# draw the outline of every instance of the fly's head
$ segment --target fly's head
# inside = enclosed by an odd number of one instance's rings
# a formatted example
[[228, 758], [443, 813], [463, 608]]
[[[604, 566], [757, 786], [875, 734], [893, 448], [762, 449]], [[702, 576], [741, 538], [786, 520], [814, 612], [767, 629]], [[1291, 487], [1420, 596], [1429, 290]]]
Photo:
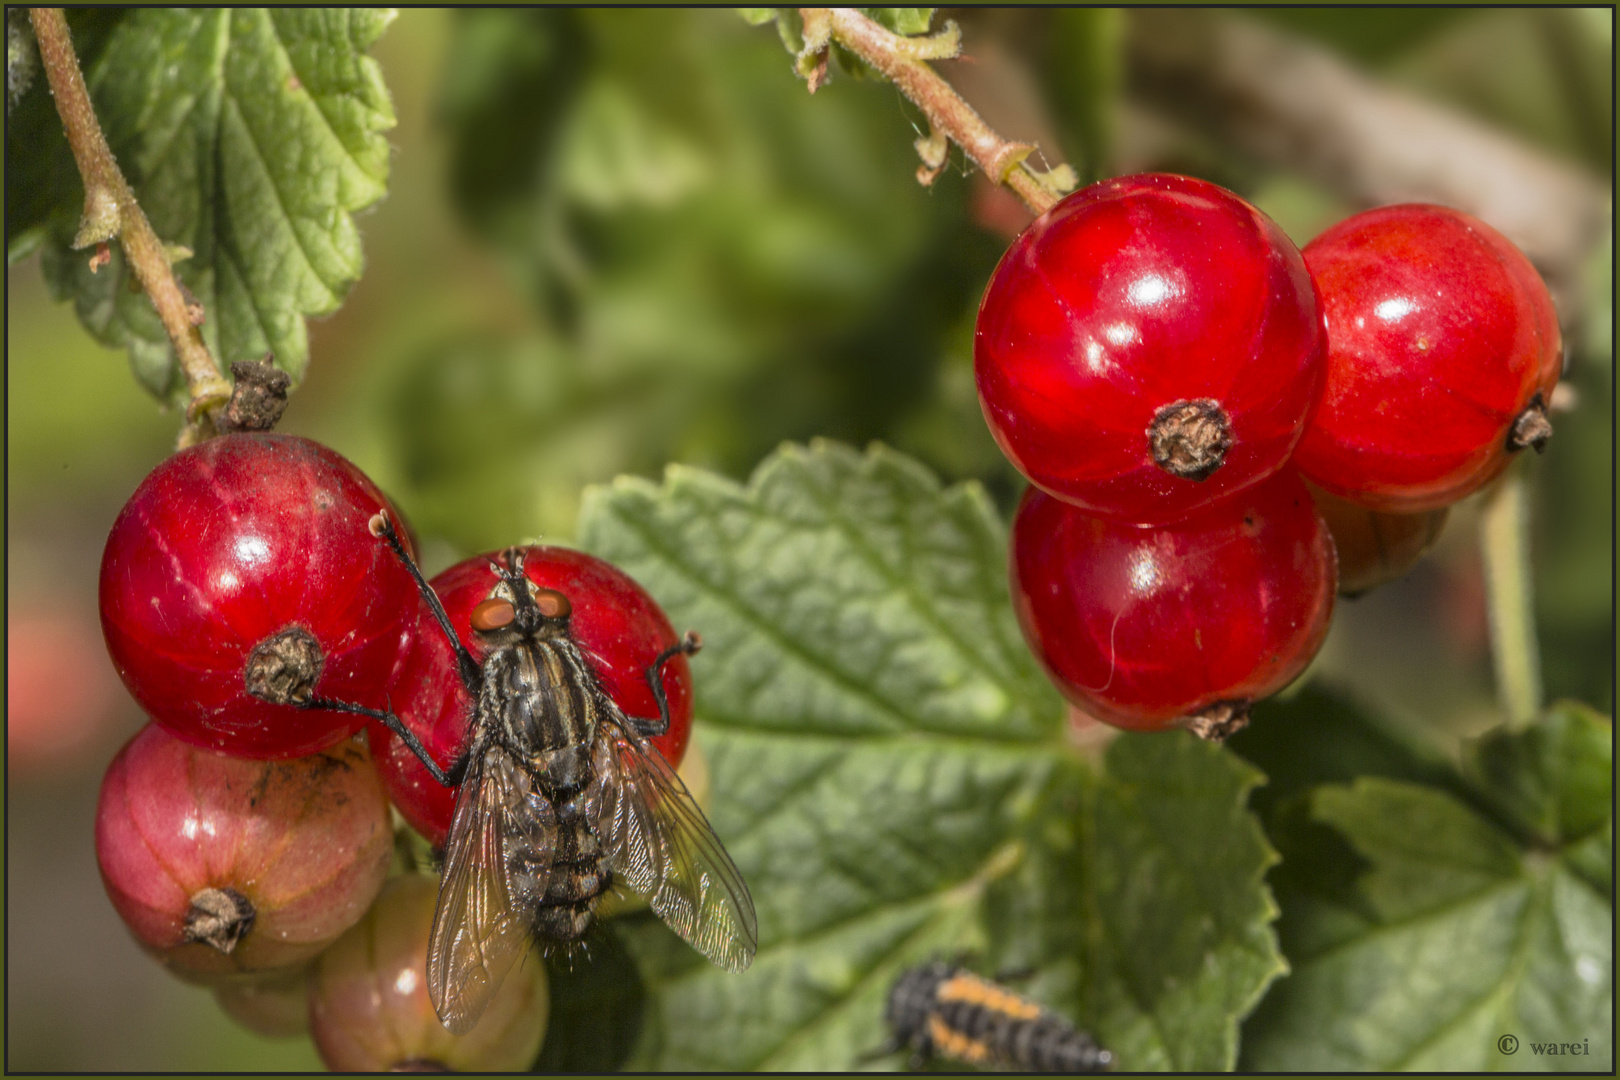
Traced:
[[547, 638], [567, 636], [571, 614], [571, 603], [566, 594], [537, 585], [524, 574], [522, 552], [518, 549], [510, 549], [503, 554], [503, 563], [492, 563], [491, 567], [499, 579], [485, 599], [475, 606], [470, 616], [471, 625], [480, 640], [493, 647], [513, 644], [523, 638]]

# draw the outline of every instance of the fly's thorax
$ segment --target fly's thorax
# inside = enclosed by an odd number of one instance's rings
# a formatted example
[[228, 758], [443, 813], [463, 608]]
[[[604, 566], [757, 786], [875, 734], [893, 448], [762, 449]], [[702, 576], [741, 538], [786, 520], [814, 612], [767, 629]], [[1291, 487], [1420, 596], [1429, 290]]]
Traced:
[[[577, 648], [567, 635], [536, 634], [494, 649], [485, 657], [479, 707], [481, 719], [499, 733], [500, 740], [519, 756], [532, 761], [540, 769], [546, 756], [591, 745], [598, 726], [598, 695], [593, 674]], [[568, 768], [568, 754], [558, 759], [560, 768]]]

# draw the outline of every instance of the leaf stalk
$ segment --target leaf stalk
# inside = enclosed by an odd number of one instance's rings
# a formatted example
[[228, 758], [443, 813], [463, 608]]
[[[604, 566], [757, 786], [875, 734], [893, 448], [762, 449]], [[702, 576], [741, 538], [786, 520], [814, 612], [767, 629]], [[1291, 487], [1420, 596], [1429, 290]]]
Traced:
[[93, 109], [62, 8], [31, 8], [30, 15], [41, 58], [64, 130], [85, 187], [85, 210], [72, 248], [81, 249], [117, 238], [136, 277], [156, 309], [174, 348], [188, 387], [187, 425], [179, 439], [182, 447], [204, 439], [216, 430], [212, 414], [229, 400], [232, 386], [222, 376], [195, 323], [195, 303], [175, 276], [168, 251], [157, 236], [115, 160]]

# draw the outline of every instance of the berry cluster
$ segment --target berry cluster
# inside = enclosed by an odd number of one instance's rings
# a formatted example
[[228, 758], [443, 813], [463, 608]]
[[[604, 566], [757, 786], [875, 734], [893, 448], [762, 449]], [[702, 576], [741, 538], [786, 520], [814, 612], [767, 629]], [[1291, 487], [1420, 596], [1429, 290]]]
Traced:
[[[411, 874], [384, 887], [395, 849], [390, 803], [436, 847], [444, 842], [456, 793], [433, 781], [396, 734], [379, 723], [357, 736], [369, 714], [391, 712], [446, 766], [467, 738], [470, 710], [453, 650], [434, 624], [408, 568], [370, 528], [379, 513], [402, 520], [383, 494], [353, 464], [310, 440], [272, 434], [232, 434], [207, 441], [170, 457], [142, 482], [111, 529], [101, 566], [100, 605], [107, 646], [122, 679], [153, 720], [122, 749], [103, 778], [96, 828], [97, 858], [109, 897], [139, 943], [180, 977], [211, 986], [230, 1015], [269, 1035], [309, 1030], [331, 1068], [373, 1070], [434, 1064], [462, 1069], [525, 1069], [537, 1050], [548, 1014], [543, 964], [505, 982], [478, 1027], [460, 1036], [445, 1031], [427, 998], [425, 968], [435, 883]], [[644, 671], [678, 639], [660, 609], [635, 582], [598, 559], [562, 548], [524, 548], [525, 574], [572, 599], [574, 634], [611, 698], [630, 715], [658, 714]], [[446, 570], [434, 583], [467, 648], [474, 650], [475, 607], [491, 592], [494, 555], [482, 555]], [[672, 765], [683, 756], [692, 718], [690, 674], [683, 654], [660, 669], [671, 725], [654, 743]]]
[[1195, 178], [1151, 173], [1106, 181], [1068, 196], [1016, 238], [992, 276], [977, 319], [974, 368], [983, 411], [999, 446], [1031, 483], [1012, 528], [1011, 578], [1019, 619], [1032, 649], [1066, 698], [1115, 726], [1151, 730], [1180, 725], [1217, 739], [1242, 726], [1252, 702], [1282, 688], [1308, 665], [1327, 633], [1335, 591], [1358, 592], [1403, 573], [1439, 533], [1447, 506], [1495, 478], [1518, 449], [1543, 446], [1550, 432], [1545, 411], [1562, 364], [1557, 320], [1548, 292], [1524, 255], [1488, 226], [1458, 211], [1423, 205], [1392, 206], [1353, 216], [1299, 251], [1269, 218], [1233, 193]]

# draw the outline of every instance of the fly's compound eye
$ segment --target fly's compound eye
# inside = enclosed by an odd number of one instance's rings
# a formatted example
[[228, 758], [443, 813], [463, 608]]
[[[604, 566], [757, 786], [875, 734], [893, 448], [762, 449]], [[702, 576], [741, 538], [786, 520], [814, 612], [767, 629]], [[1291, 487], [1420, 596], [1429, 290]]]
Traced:
[[534, 594], [534, 601], [541, 614], [547, 618], [562, 618], [571, 615], [571, 603], [565, 595], [554, 590], [546, 589], [535, 589]]
[[470, 615], [471, 626], [476, 631], [489, 632], [507, 627], [515, 621], [516, 613], [515, 607], [509, 600], [493, 597], [481, 602], [475, 606]]

